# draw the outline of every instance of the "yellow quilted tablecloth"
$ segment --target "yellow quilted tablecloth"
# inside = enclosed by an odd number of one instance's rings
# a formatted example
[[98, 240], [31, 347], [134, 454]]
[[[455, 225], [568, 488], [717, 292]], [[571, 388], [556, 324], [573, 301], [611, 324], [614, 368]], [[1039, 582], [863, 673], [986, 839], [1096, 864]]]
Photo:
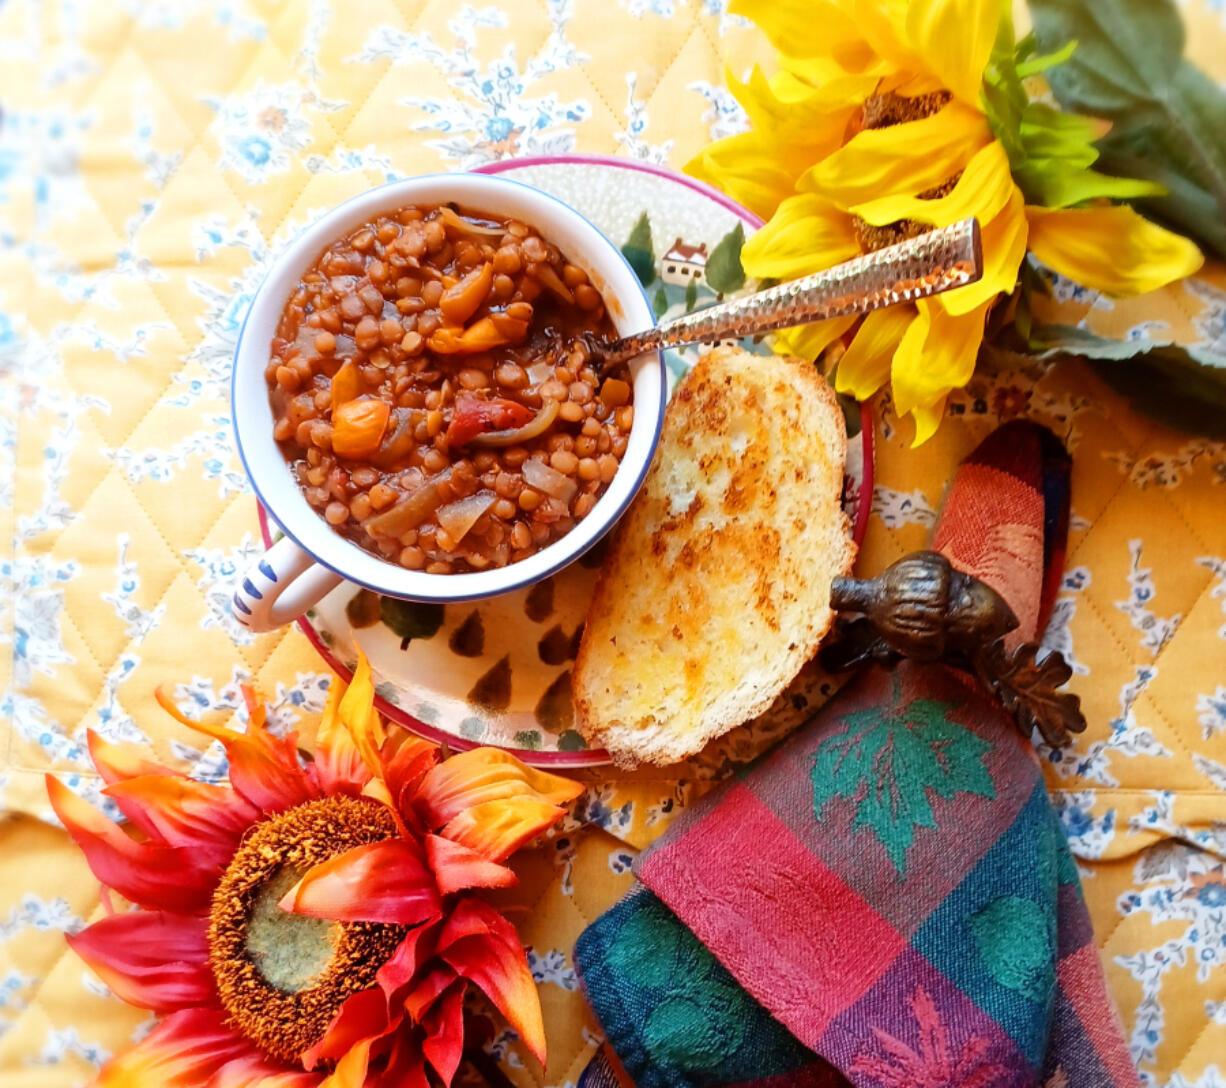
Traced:
[[[311, 733], [327, 677], [297, 629], [252, 638], [227, 616], [236, 574], [259, 547], [254, 505], [229, 438], [226, 391], [230, 357], [243, 311], [272, 251], [311, 215], [391, 176], [472, 166], [514, 154], [617, 153], [678, 165], [739, 120], [721, 84], [725, 62], [739, 73], [760, 54], [761, 42], [717, 0], [493, 0], [481, 7], [425, 0], [9, 0], [0, 6], [0, 460], [0, 517], [11, 548], [0, 560], [0, 714], [0, 1086], [44, 1088], [84, 1084], [97, 1064], [148, 1029], [148, 1017], [117, 1002], [62, 941], [98, 912], [98, 887], [65, 835], [49, 822], [41, 777], [48, 768], [86, 796], [97, 797], [83, 754], [84, 730], [155, 743], [160, 755], [208, 774], [216, 756], [156, 710], [152, 688], [169, 683], [179, 704], [224, 716], [237, 706], [239, 681], [253, 679], [274, 706], [274, 721]], [[1168, 432], [1136, 415], [1082, 367], [987, 373], [951, 401], [952, 420], [917, 454], [882, 406], [874, 510], [860, 568], [870, 573], [925, 541], [951, 468], [996, 422], [1024, 411], [1058, 431], [1075, 454], [1074, 524], [1064, 585], [1048, 640], [1071, 657], [1091, 727], [1070, 751], [1048, 754], [1051, 785], [1079, 860], [1106, 967], [1140, 1071], [1151, 1085], [1216, 1088], [1226, 1083], [1226, 445]], [[521, 860], [524, 929], [545, 1010], [552, 1060], [543, 1072], [505, 1036], [490, 1044], [519, 1085], [573, 1085], [601, 1037], [578, 992], [570, 952], [577, 933], [628, 886], [631, 858], [715, 777], [804, 713], [789, 703], [789, 715], [737, 734], [677, 772], [615, 777], [592, 772], [584, 826]], [[1145, 321], [1166, 322], [1178, 337], [1226, 348], [1226, 274], [1212, 268], [1197, 281], [1128, 309], [1089, 297], [1078, 301], [1090, 323], [1125, 331]], [[1184, 0], [1194, 57], [1226, 77], [1226, 15], [1219, 0]]]

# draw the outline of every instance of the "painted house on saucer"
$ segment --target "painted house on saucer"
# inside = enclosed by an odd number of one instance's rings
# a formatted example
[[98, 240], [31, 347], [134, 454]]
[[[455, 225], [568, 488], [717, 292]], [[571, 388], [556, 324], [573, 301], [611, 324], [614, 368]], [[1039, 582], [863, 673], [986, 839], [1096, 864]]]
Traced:
[[705, 242], [696, 247], [687, 245], [678, 237], [671, 248], [662, 257], [662, 279], [664, 283], [686, 287], [692, 282], [703, 283], [708, 254]]

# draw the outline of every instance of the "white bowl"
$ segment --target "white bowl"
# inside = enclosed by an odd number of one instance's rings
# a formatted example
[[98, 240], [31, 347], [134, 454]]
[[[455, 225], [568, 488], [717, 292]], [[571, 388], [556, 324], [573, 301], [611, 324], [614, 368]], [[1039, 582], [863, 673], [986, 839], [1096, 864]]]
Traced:
[[283, 309], [300, 278], [330, 244], [381, 214], [412, 204], [427, 206], [454, 202], [465, 209], [525, 221], [581, 268], [604, 297], [613, 326], [623, 335], [650, 328], [655, 321], [645, 292], [620, 250], [584, 217], [555, 198], [516, 181], [482, 174], [437, 174], [390, 183], [351, 199], [309, 226], [278, 256], [254, 299], [239, 336], [232, 376], [232, 413], [239, 452], [257, 496], [286, 535], [252, 565], [234, 598], [235, 616], [252, 630], [269, 630], [293, 620], [344, 579], [389, 596], [418, 601], [455, 602], [487, 598], [538, 582], [575, 560], [607, 533], [635, 497], [651, 462], [662, 425], [667, 386], [662, 356], [657, 352], [644, 353], [629, 364], [633, 382], [634, 420], [626, 451], [616, 475], [591, 512], [566, 535], [523, 560], [493, 570], [443, 575], [407, 570], [361, 548], [332, 529], [306, 500], [273, 436], [274, 421], [265, 374], [271, 343]]

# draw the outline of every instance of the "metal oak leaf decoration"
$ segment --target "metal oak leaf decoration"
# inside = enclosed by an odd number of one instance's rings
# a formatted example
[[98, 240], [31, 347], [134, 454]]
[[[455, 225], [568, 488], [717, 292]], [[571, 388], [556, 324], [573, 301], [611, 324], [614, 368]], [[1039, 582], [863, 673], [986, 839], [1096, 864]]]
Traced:
[[1023, 643], [1009, 653], [1001, 640], [982, 648], [971, 660], [980, 681], [997, 695], [1007, 711], [1011, 713], [1024, 733], [1030, 735], [1036, 728], [1051, 747], [1061, 747], [1071, 741], [1071, 734], [1085, 731], [1086, 724], [1077, 695], [1056, 690], [1070, 680], [1073, 671], [1060, 653], [1054, 651], [1039, 661], [1040, 647], [1034, 643]]

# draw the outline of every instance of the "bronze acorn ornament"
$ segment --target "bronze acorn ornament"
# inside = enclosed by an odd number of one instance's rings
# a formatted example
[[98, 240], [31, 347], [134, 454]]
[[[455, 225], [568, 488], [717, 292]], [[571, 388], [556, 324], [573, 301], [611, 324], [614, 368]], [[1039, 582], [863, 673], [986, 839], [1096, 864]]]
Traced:
[[1026, 737], [1036, 728], [1053, 748], [1069, 742], [1071, 732], [1081, 732], [1087, 727], [1076, 695], [1055, 690], [1072, 675], [1062, 656], [1054, 652], [1042, 657], [1040, 647], [1030, 642], [1006, 652], [1003, 639], [1020, 622], [1003, 597], [986, 583], [953, 567], [943, 553], [922, 551], [901, 558], [874, 579], [837, 578], [832, 584], [831, 603], [835, 611], [863, 613], [860, 619], [839, 622], [840, 640], [822, 650], [822, 665], [831, 670], [847, 669], [868, 660], [892, 661], [901, 656], [923, 662], [940, 661], [971, 668], [985, 685], [999, 697]]
[[863, 612], [887, 646], [900, 655], [922, 661], [935, 661], [952, 654], [969, 654], [1018, 626], [1017, 618], [1002, 596], [986, 584], [954, 568], [942, 553], [922, 550], [900, 559], [874, 579], [837, 578], [832, 584], [831, 605], [837, 610]]

